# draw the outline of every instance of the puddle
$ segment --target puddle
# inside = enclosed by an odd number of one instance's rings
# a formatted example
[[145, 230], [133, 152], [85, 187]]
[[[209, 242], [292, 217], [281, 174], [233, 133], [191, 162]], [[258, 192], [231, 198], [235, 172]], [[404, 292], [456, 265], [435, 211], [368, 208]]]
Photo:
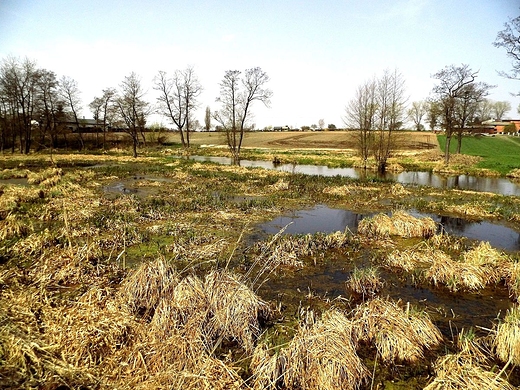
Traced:
[[[476, 293], [451, 293], [441, 288], [434, 288], [428, 285], [412, 285], [410, 281], [399, 279], [395, 274], [380, 268], [380, 275], [385, 281], [385, 285], [378, 295], [382, 297], [387, 297], [393, 300], [401, 300], [404, 304], [408, 302], [419, 309], [427, 311], [434, 322], [448, 339], [452, 339], [464, 328], [476, 327], [476, 333], [488, 334], [478, 327], [491, 328], [498, 317], [502, 319], [513, 304], [509, 298], [507, 289], [502, 286], [487, 288]], [[362, 267], [363, 260], [340, 257], [326, 264], [310, 265], [292, 275], [270, 279], [260, 290], [261, 296], [275, 301], [281, 300], [288, 305], [288, 310], [294, 310], [300, 307], [312, 306], [313, 297], [318, 296], [324, 298], [334, 299], [340, 296], [351, 300], [350, 292], [344, 286], [355, 266]], [[351, 307], [357, 302], [351, 301]]]
[[[320, 232], [329, 233], [348, 229], [355, 233], [360, 221], [370, 214], [358, 214], [347, 210], [330, 208], [324, 205], [319, 205], [311, 209], [296, 211], [263, 224], [257, 225], [260, 232], [266, 234], [276, 234], [289, 223], [284, 233], [291, 234], [304, 234]], [[420, 217], [429, 216], [440, 224], [440, 228], [452, 235], [464, 237], [469, 239], [489, 242], [493, 247], [509, 251], [520, 251], [520, 233], [503, 225], [486, 222], [473, 222], [458, 218], [418, 213], [414, 212], [410, 214]]]
[[118, 180], [103, 187], [104, 192], [108, 194], [134, 194], [140, 197], [144, 197], [158, 194], [161, 182], [170, 183], [174, 180], [165, 177], [143, 176], [134, 176], [134, 177]]

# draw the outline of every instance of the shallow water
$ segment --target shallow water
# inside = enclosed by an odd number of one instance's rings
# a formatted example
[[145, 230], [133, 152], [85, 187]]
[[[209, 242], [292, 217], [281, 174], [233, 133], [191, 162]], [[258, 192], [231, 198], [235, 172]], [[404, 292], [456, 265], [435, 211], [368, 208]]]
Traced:
[[[370, 178], [370, 177], [387, 179], [406, 184], [413, 184], [429, 186], [440, 188], [451, 188], [495, 193], [505, 195], [513, 195], [520, 196], [520, 185], [505, 178], [497, 178], [477, 177], [465, 175], [450, 176], [446, 176], [430, 172], [408, 172], [394, 173], [388, 172], [382, 175], [372, 172], [368, 172], [361, 169], [351, 168], [330, 168], [326, 166], [287, 164], [277, 164], [267, 161], [240, 160], [240, 166], [247, 167], [259, 167], [287, 172], [311, 175], [332, 176], [341, 176], [358, 179], [359, 178]], [[232, 159], [228, 157], [196, 156], [190, 156], [190, 159], [197, 161], [208, 161], [228, 165], [232, 164]]]
[[[359, 222], [370, 214], [359, 214], [347, 210], [330, 208], [324, 205], [319, 205], [311, 209], [300, 210], [278, 217], [269, 222], [261, 224], [257, 227], [262, 233], [271, 234], [277, 233], [286, 226], [285, 234], [303, 234], [321, 232], [329, 233], [348, 229], [356, 233]], [[509, 251], [520, 251], [520, 233], [503, 225], [486, 222], [474, 222], [452, 217], [417, 213], [411, 213], [417, 217], [428, 216], [438, 222], [441, 229], [450, 234], [476, 240], [489, 242], [493, 247]]]

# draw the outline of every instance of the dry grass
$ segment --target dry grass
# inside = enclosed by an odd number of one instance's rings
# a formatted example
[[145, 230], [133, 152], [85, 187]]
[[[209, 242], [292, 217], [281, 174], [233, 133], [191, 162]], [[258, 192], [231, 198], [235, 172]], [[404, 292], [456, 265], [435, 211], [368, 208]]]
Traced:
[[146, 316], [152, 315], [160, 301], [171, 289], [174, 284], [178, 283], [178, 275], [176, 271], [161, 258], [152, 261], [144, 262], [122, 282], [120, 292], [122, 296], [121, 298], [128, 307], [132, 313]]
[[254, 380], [254, 389], [277, 389], [281, 388], [299, 390], [321, 389], [326, 390], [344, 389], [348, 390], [360, 388], [369, 376], [368, 371], [356, 353], [356, 345], [353, 336], [353, 323], [342, 313], [335, 311], [328, 311], [323, 314], [322, 319], [317, 321], [310, 315], [301, 323], [295, 336], [288, 345], [280, 350], [278, 354], [270, 355], [264, 346], [259, 346], [255, 351], [252, 362], [252, 368]]
[[43, 187], [49, 188], [55, 186], [61, 179], [63, 175], [63, 171], [59, 168], [49, 168], [39, 172], [30, 172], [27, 176], [28, 180], [28, 184], [38, 184]]
[[431, 321], [426, 313], [413, 310], [408, 306], [403, 309], [398, 302], [380, 298], [376, 298], [358, 306], [354, 311], [353, 316], [358, 339], [370, 344], [374, 344], [382, 360], [386, 362], [394, 362], [399, 361], [416, 362], [424, 357], [424, 349], [431, 349], [437, 347], [442, 340], [441, 333]]
[[421, 244], [402, 250], [397, 249], [391, 252], [384, 260], [383, 264], [388, 267], [395, 269], [400, 269], [406, 272], [411, 272], [415, 270], [424, 270], [428, 268], [436, 261], [441, 262], [449, 258], [444, 252], [427, 244], [421, 243]]
[[441, 285], [445, 286], [451, 291], [455, 292], [461, 290], [470, 290], [474, 291], [482, 289], [486, 286], [489, 280], [489, 276], [485, 269], [477, 265], [468, 264], [453, 260], [447, 256], [440, 259], [434, 259], [432, 266], [424, 272], [424, 277], [436, 286]]
[[520, 263], [516, 262], [510, 262], [504, 267], [505, 277], [505, 282], [507, 286], [509, 291], [510, 297], [516, 301], [520, 298]]
[[346, 282], [346, 287], [350, 290], [355, 293], [363, 296], [363, 298], [368, 297], [372, 297], [378, 293], [382, 289], [384, 285], [384, 280], [382, 280], [377, 267], [373, 267], [359, 268], [356, 267], [351, 274], [349, 278]]
[[261, 335], [260, 320], [269, 318], [270, 310], [266, 302], [260, 299], [238, 276], [226, 271], [212, 271], [205, 278], [204, 290], [206, 294], [210, 316], [205, 333], [211, 339], [223, 338], [236, 342], [248, 352], [253, 351], [256, 340]]
[[448, 354], [448, 355], [438, 358], [434, 365], [436, 377], [424, 390], [458, 390], [462, 389], [473, 390], [512, 390], [516, 388], [497, 375], [497, 373], [486, 370], [464, 356], [460, 354]]
[[430, 217], [418, 218], [414, 217], [407, 213], [399, 210], [394, 212], [391, 217], [385, 214], [380, 213], [372, 217], [363, 219], [359, 224], [358, 229], [359, 234], [371, 236], [383, 236], [394, 235], [404, 237], [420, 237], [427, 238], [433, 236], [437, 229], [437, 224]]
[[520, 307], [516, 305], [509, 310], [504, 318], [497, 327], [494, 339], [494, 346], [496, 355], [504, 362], [510, 362], [517, 366], [520, 365]]
[[487, 283], [498, 282], [502, 277], [504, 273], [503, 270], [506, 267], [509, 260], [508, 256], [494, 248], [492, 248], [489, 242], [480, 242], [477, 246], [463, 253], [463, 261], [467, 264], [478, 266], [482, 268], [486, 274], [487, 279]]
[[22, 218], [17, 214], [10, 213], [4, 220], [0, 221], [0, 240], [5, 240], [13, 238], [21, 238], [26, 236], [32, 232], [32, 226], [28, 225], [28, 222]]

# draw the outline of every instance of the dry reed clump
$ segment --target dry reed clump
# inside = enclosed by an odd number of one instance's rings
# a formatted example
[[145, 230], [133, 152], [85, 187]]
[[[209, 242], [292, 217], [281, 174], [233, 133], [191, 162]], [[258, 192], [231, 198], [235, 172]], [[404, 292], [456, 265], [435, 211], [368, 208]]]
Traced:
[[516, 366], [520, 366], [520, 306], [516, 305], [507, 311], [507, 313], [503, 320], [497, 325], [493, 343], [496, 355], [504, 362], [510, 362]]
[[14, 168], [12, 169], [3, 169], [0, 173], [0, 180], [5, 180], [21, 178], [27, 178], [27, 177], [30, 172], [29, 170], [25, 169]]
[[404, 186], [403, 185], [399, 183], [396, 183], [392, 185], [391, 190], [392, 195], [396, 196], [400, 196], [409, 195], [410, 193], [410, 191], [406, 190]]
[[346, 196], [351, 194], [353, 190], [354, 190], [353, 185], [344, 185], [342, 186], [333, 186], [324, 188], [323, 193], [326, 194], [340, 196]]
[[489, 271], [485, 268], [477, 265], [469, 264], [453, 260], [447, 256], [443, 258], [435, 258], [431, 267], [424, 272], [424, 277], [436, 286], [443, 285], [447, 287], [450, 291], [455, 292], [461, 290], [478, 290], [484, 288], [491, 279]]
[[461, 389], [470, 390], [511, 390], [516, 389], [508, 381], [502, 378], [494, 372], [489, 371], [481, 367], [472, 360], [468, 360], [464, 354], [449, 354], [439, 358], [434, 364], [434, 368], [436, 376], [432, 382], [423, 389], [426, 390], [457, 390]]
[[299, 268], [303, 267], [302, 257], [314, 256], [322, 253], [327, 250], [345, 248], [349, 246], [353, 243], [353, 236], [348, 232], [338, 232], [327, 234], [320, 233], [301, 235], [289, 235], [277, 234], [271, 239], [266, 241], [262, 241], [255, 244], [253, 250], [260, 253], [261, 257], [266, 259], [267, 263], [277, 266], [281, 266]]
[[439, 261], [449, 258], [443, 251], [421, 243], [422, 244], [403, 250], [397, 249], [393, 251], [384, 259], [383, 264], [388, 267], [393, 268], [401, 269], [407, 272], [411, 272], [415, 270], [424, 270], [431, 266], [435, 259]]
[[177, 284], [179, 277], [176, 271], [161, 258], [151, 261], [144, 262], [134, 271], [127, 276], [121, 284], [120, 292], [122, 301], [129, 309], [134, 314], [138, 314], [146, 316], [152, 315], [160, 300], [171, 290], [171, 286]]
[[509, 291], [510, 297], [516, 301], [518, 301], [520, 297], [520, 263], [516, 262], [508, 262], [504, 268], [505, 276], [505, 283]]
[[468, 217], [480, 219], [490, 218], [495, 215], [491, 212], [487, 210], [488, 206], [484, 204], [480, 204], [479, 202], [469, 202], [459, 205], [445, 205], [443, 211], [451, 214], [455, 214], [462, 215]]
[[481, 267], [483, 268], [487, 276], [487, 282], [498, 282], [504, 275], [502, 269], [507, 268], [508, 260], [509, 260], [507, 256], [491, 246], [488, 242], [480, 242], [479, 245], [471, 249], [463, 254], [463, 259], [465, 263]]
[[431, 245], [436, 248], [448, 248], [454, 251], [459, 251], [463, 250], [465, 246], [464, 241], [467, 239], [464, 237], [459, 237], [450, 235], [444, 232], [434, 235], [429, 237], [427, 242]]
[[50, 168], [36, 173], [31, 171], [27, 176], [29, 184], [38, 184], [43, 187], [49, 188], [55, 186], [61, 179], [63, 175], [63, 171], [59, 168]]
[[5, 219], [0, 221], [0, 240], [5, 240], [13, 238], [22, 238], [26, 236], [33, 231], [32, 226], [28, 222], [23, 220], [18, 214], [9, 213]]
[[382, 213], [378, 214], [373, 217], [366, 218], [360, 221], [358, 228], [358, 234], [373, 236], [382, 236], [395, 235], [403, 237], [420, 237], [427, 238], [433, 236], [437, 229], [437, 225], [434, 220], [429, 217], [419, 218], [414, 217], [407, 213], [399, 210], [394, 212], [391, 217]]
[[22, 204], [27, 203], [33, 203], [39, 200], [46, 195], [44, 193], [41, 189], [35, 188], [29, 188], [18, 186], [7, 186], [0, 193], [0, 216], [7, 216], [11, 212], [16, 211]]
[[156, 308], [152, 319], [150, 325], [151, 330], [157, 338], [166, 339], [176, 334], [182, 334], [186, 339], [193, 340], [202, 340], [203, 327], [207, 320], [208, 314], [208, 301], [202, 280], [196, 276], [192, 275], [188, 275], [180, 280], [177, 284], [171, 284]]
[[385, 299], [375, 298], [355, 308], [353, 318], [358, 339], [368, 343], [374, 343], [381, 358], [386, 362], [402, 361], [415, 362], [424, 357], [423, 349], [430, 349], [439, 345], [442, 340], [442, 336], [439, 330], [431, 321], [425, 312], [420, 312], [410, 309], [409, 304], [405, 310], [400, 306], [400, 302], [395, 302]]
[[270, 318], [270, 307], [235, 275], [227, 271], [215, 270], [206, 275], [204, 289], [208, 303], [209, 317], [205, 332], [209, 340], [214, 340], [220, 337], [236, 342], [248, 352], [252, 352], [254, 348], [254, 343], [261, 334], [260, 321]]
[[253, 376], [253, 389], [278, 389], [301, 390], [320, 389], [324, 390], [341, 389], [351, 390], [360, 388], [366, 381], [370, 374], [357, 354], [353, 329], [354, 325], [344, 314], [332, 310], [324, 313], [321, 320], [316, 321], [311, 314], [300, 325], [296, 334], [287, 346], [271, 357], [263, 344], [256, 348], [251, 365]]
[[40, 232], [33, 233], [26, 237], [18, 241], [11, 247], [11, 251], [15, 254], [19, 256], [30, 256], [41, 255], [44, 251], [49, 249], [53, 246], [57, 244], [57, 238], [54, 231], [53, 233], [47, 228]]
[[368, 267], [366, 268], [355, 268], [346, 282], [346, 287], [355, 293], [363, 296], [363, 298], [368, 297], [372, 297], [380, 291], [384, 285], [384, 280], [380, 277], [378, 267]]

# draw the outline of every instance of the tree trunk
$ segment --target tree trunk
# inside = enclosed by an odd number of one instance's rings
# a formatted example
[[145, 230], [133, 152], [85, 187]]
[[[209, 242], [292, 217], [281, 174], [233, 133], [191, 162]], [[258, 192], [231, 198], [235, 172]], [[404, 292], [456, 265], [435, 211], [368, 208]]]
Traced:
[[447, 135], [446, 134], [445, 151], [445, 164], [447, 165], [449, 164], [450, 150], [451, 134]]

